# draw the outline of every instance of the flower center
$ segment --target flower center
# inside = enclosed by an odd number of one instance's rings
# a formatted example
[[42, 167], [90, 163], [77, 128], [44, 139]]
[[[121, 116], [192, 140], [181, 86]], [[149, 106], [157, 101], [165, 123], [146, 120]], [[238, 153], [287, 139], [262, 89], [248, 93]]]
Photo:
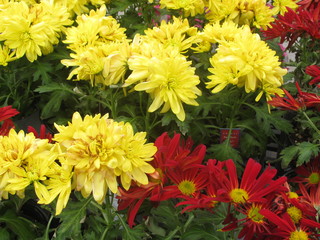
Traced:
[[299, 231], [295, 231], [290, 234], [289, 240], [308, 240], [309, 238], [308, 239], [308, 234], [305, 232], [301, 230]]
[[261, 207], [253, 206], [249, 209], [248, 213], [248, 217], [253, 221], [257, 223], [261, 223], [265, 222], [263, 220], [264, 216], [259, 213], [260, 209], [261, 211]]
[[244, 191], [246, 190], [239, 188], [235, 188], [237, 189], [233, 189], [230, 193], [230, 198], [234, 201], [232, 202], [239, 203], [245, 203], [246, 201], [249, 197], [247, 191]]
[[316, 172], [312, 172], [314, 173], [311, 173], [309, 177], [308, 176], [309, 183], [314, 184], [318, 184], [320, 181], [320, 174]]
[[299, 222], [302, 217], [302, 213], [300, 209], [294, 206], [290, 207], [288, 207], [287, 210], [287, 212], [293, 221], [295, 223], [299, 223]]
[[178, 188], [181, 192], [182, 193], [185, 195], [191, 195], [196, 191], [196, 187], [194, 183], [188, 180], [183, 180], [183, 181], [179, 183]]
[[289, 191], [288, 196], [290, 199], [295, 199], [299, 198], [298, 194], [295, 192], [290, 192]]

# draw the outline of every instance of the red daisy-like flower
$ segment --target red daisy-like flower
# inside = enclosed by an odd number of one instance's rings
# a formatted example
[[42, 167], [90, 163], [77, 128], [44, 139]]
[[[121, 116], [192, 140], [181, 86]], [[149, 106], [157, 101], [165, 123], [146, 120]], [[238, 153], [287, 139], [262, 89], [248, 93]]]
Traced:
[[[131, 227], [134, 225], [134, 220], [143, 202], [148, 198], [155, 204], [162, 200], [170, 195], [178, 197], [179, 193], [183, 195], [183, 191], [188, 194], [193, 195], [190, 191], [191, 191], [193, 187], [201, 189], [203, 183], [202, 176], [198, 176], [197, 171], [204, 167], [201, 164], [205, 155], [206, 149], [205, 145], [198, 145], [192, 152], [193, 142], [190, 137], [185, 141], [182, 139], [180, 134], [175, 134], [172, 138], [165, 132], [155, 140], [155, 145], [158, 149], [151, 164], [156, 169], [155, 173], [149, 175], [149, 184], [145, 185], [133, 186], [127, 191], [119, 187], [120, 194], [117, 196], [118, 202], [118, 210], [123, 210], [128, 208], [128, 222]], [[172, 182], [179, 183], [172, 187]], [[196, 185], [192, 185], [194, 180]], [[167, 193], [163, 195], [165, 191]]]
[[282, 110], [290, 110], [297, 111], [305, 107], [304, 101], [301, 101], [303, 100], [299, 98], [297, 99], [293, 98], [293, 96], [285, 89], [282, 90], [284, 91], [286, 96], [285, 97], [281, 97], [277, 94], [275, 94], [276, 96], [271, 99], [273, 100], [269, 100], [268, 103], [269, 104], [275, 107], [278, 107]]
[[319, 39], [320, 37], [319, 26], [320, 28], [319, 17], [319, 8], [311, 9], [307, 9], [300, 7], [295, 11], [287, 7], [287, 12], [283, 15], [279, 15], [277, 20], [275, 22], [271, 23], [271, 27], [264, 31], [263, 32], [266, 38], [269, 39], [280, 37], [280, 44], [287, 40], [288, 44], [287, 48], [290, 48], [298, 38], [305, 34], [309, 34], [312, 38]]
[[304, 185], [300, 183], [299, 185], [299, 189], [302, 195], [302, 197], [306, 202], [307, 203], [313, 206], [314, 208], [319, 209], [320, 205], [320, 184], [317, 185], [317, 187], [315, 187], [307, 189]]
[[199, 196], [201, 190], [203, 190], [208, 182], [207, 177], [202, 171], [204, 166], [194, 165], [193, 167], [183, 171], [183, 169], [178, 169], [175, 171], [171, 171], [167, 173], [169, 179], [172, 184], [164, 187], [159, 193], [154, 195], [150, 197], [150, 200], [155, 200], [159, 199], [161, 201], [167, 200], [171, 198], [180, 198], [185, 199], [189, 197], [195, 197], [195, 198]]
[[254, 203], [260, 203], [266, 201], [266, 196], [282, 192], [287, 191], [287, 188], [283, 186], [287, 179], [286, 177], [281, 177], [275, 180], [272, 179], [277, 175], [277, 170], [270, 167], [267, 167], [260, 175], [261, 168], [263, 167], [259, 163], [252, 159], [249, 159], [246, 166], [241, 179], [241, 182], [239, 183], [236, 166], [232, 160], [227, 160], [224, 162], [226, 167], [226, 174], [222, 173], [218, 167], [215, 174], [217, 182], [220, 185], [217, 194], [216, 200], [223, 202], [230, 202], [234, 204]]
[[292, 220], [288, 214], [289, 213], [284, 213], [281, 217], [271, 211], [267, 209], [263, 209], [258, 212], [270, 221], [270, 222], [274, 224], [272, 230], [268, 235], [273, 236], [280, 237], [284, 240], [308, 240], [315, 236], [315, 228], [320, 228], [320, 224], [312, 220], [303, 218], [300, 220], [300, 224], [296, 225]]
[[10, 105], [10, 106], [1, 107], [0, 110], [0, 122], [4, 121], [2, 124], [1, 128], [0, 126], [0, 135], [8, 135], [9, 132], [11, 128], [14, 128], [14, 124], [12, 120], [10, 118], [20, 113]]
[[261, 209], [269, 209], [271, 206], [271, 201], [267, 201], [266, 203], [259, 203], [245, 204], [240, 207], [236, 209], [247, 217], [238, 221], [242, 223], [238, 226], [242, 227], [242, 228], [238, 235], [238, 239], [248, 240], [257, 239], [262, 239], [261, 235], [267, 233], [271, 230], [269, 230], [269, 225], [264, 216], [259, 213]]
[[[311, 66], [307, 66], [305, 70], [305, 73], [313, 77], [314, 77], [309, 83], [309, 85], [318, 84], [317, 87], [320, 88], [320, 84], [317, 83], [320, 83], [320, 66], [314, 65], [309, 65]], [[320, 4], [319, 5], [320, 7]]]
[[291, 179], [291, 183], [292, 182], [304, 183], [307, 189], [312, 188], [314, 188], [318, 186], [320, 182], [320, 155], [318, 155], [318, 156], [310, 160], [309, 162], [302, 165], [296, 168], [295, 171], [297, 174], [297, 176]]
[[37, 132], [37, 131], [34, 127], [30, 126], [28, 126], [28, 129], [27, 129], [29, 133], [32, 132], [35, 136], [37, 138], [44, 139], [48, 139], [50, 143], [52, 142], [52, 138], [53, 138], [52, 134], [49, 132], [47, 132], [46, 127], [44, 124], [41, 124], [40, 128], [40, 132]]

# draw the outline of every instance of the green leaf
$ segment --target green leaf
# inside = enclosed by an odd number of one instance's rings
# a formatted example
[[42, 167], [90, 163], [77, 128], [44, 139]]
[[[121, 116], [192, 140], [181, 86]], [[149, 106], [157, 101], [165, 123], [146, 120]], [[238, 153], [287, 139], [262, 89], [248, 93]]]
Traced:
[[281, 151], [280, 153], [282, 161], [281, 166], [283, 167], [281, 168], [286, 168], [298, 153], [299, 152], [299, 148], [296, 146], [289, 146]]
[[53, 71], [53, 68], [51, 64], [47, 62], [45, 62], [35, 61], [32, 66], [35, 70], [34, 74], [33, 75], [33, 80], [36, 81], [40, 79], [41, 79], [43, 83], [47, 83], [50, 82], [50, 73], [54, 72]]
[[306, 163], [310, 161], [311, 157], [313, 157], [317, 156], [319, 152], [319, 148], [320, 146], [317, 144], [315, 144], [307, 142], [303, 142], [299, 144], [299, 153], [297, 161], [296, 166], [300, 166], [304, 163]]
[[0, 222], [1, 222], [5, 223], [8, 228], [17, 235], [20, 239], [25, 240], [35, 239], [36, 237], [33, 230], [34, 230], [27, 221], [23, 218], [17, 215], [12, 209], [8, 209], [0, 218]]
[[298, 144], [293, 146], [290, 146], [282, 150], [280, 154], [281, 156], [282, 163], [281, 164], [282, 168], [284, 168], [288, 167], [289, 163], [295, 159], [297, 156], [297, 159], [296, 166], [300, 166], [304, 163], [306, 163], [310, 161], [311, 157], [314, 157], [318, 155], [319, 151], [319, 146], [320, 145], [307, 142], [302, 142]]
[[10, 240], [10, 235], [8, 231], [4, 228], [0, 228], [0, 239], [3, 240]]
[[205, 240], [209, 239], [216, 240], [227, 239], [224, 237], [221, 236], [223, 235], [228, 235], [229, 233], [220, 232], [216, 231], [206, 232], [205, 229], [204, 229], [199, 226], [195, 226], [197, 227], [193, 227], [186, 232], [182, 235], [181, 240]]
[[269, 113], [267, 106], [267, 104], [258, 107], [250, 104], [245, 104], [248, 106], [252, 108], [256, 113], [256, 119], [258, 123], [258, 124], [264, 132], [266, 134], [269, 136], [272, 134], [272, 126], [274, 126], [274, 128], [278, 129], [287, 134], [293, 132], [293, 128], [291, 122], [282, 117], [285, 113], [286, 112], [277, 111]]
[[52, 82], [52, 83], [40, 86], [34, 90], [36, 91], [34, 92], [45, 93], [59, 91], [65, 91], [74, 94], [76, 94], [77, 93], [73, 91], [71, 87], [65, 84], [58, 83]]
[[242, 162], [242, 159], [240, 155], [238, 150], [234, 149], [227, 141], [222, 142], [224, 143], [219, 144], [215, 144], [213, 145], [209, 148], [208, 149], [209, 152], [212, 152], [213, 158], [218, 160], [221, 161], [232, 159], [236, 162]]
[[74, 236], [81, 235], [81, 227], [83, 219], [86, 217], [86, 212], [87, 206], [90, 202], [92, 199], [92, 197], [89, 198], [79, 202], [70, 202], [60, 215], [57, 216], [61, 219], [61, 223], [58, 228], [56, 234], [57, 235], [56, 239], [59, 240], [63, 240], [68, 238], [69, 237]]

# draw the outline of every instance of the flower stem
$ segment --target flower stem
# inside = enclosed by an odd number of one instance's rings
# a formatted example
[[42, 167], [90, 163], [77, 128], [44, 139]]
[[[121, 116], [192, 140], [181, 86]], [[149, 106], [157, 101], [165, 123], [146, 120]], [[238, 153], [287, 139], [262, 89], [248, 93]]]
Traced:
[[319, 136], [320, 136], [320, 131], [315, 125], [306, 113], [307, 112], [302, 111], [303, 114], [308, 121], [311, 127], [316, 131]]

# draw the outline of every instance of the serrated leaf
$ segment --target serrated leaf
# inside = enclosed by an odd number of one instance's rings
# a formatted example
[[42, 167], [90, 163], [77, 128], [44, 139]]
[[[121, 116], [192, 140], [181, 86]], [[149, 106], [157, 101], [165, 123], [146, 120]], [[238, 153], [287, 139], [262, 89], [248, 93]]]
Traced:
[[284, 168], [288, 167], [289, 163], [295, 159], [296, 156], [297, 158], [296, 166], [300, 166], [305, 163], [309, 162], [311, 158], [317, 156], [320, 150], [318, 144], [314, 144], [309, 142], [302, 142], [298, 144], [293, 146], [290, 146], [282, 150], [280, 154], [281, 156], [282, 163], [281, 164], [282, 168]]
[[144, 227], [142, 225], [138, 225], [132, 228], [129, 228], [128, 224], [123, 227], [125, 228], [122, 235], [122, 239], [127, 240], [139, 240], [143, 239], [146, 235]]
[[44, 119], [46, 119], [54, 115], [55, 115], [55, 113], [59, 111], [61, 104], [65, 97], [66, 96], [64, 92], [54, 92], [53, 94], [52, 92], [50, 99], [45, 105], [42, 110], [41, 114], [41, 118]]
[[27, 222], [22, 218], [16, 215], [16, 214], [12, 209], [8, 209], [0, 218], [0, 222], [1, 222], [5, 223], [8, 228], [18, 236], [19, 236], [19, 239], [26, 240], [35, 239], [36, 237], [29, 223]]
[[216, 240], [226, 239], [221, 235], [227, 235], [230, 233], [219, 232], [215, 231], [209, 232], [211, 233], [204, 231], [206, 230], [198, 226], [197, 226], [190, 229], [182, 235], [181, 240], [205, 240], [209, 239]]
[[286, 168], [298, 153], [299, 151], [299, 150], [298, 146], [289, 146], [281, 151], [280, 153], [282, 161], [281, 164], [282, 168]]
[[36, 81], [40, 79], [40, 77], [43, 83], [47, 83], [50, 82], [50, 73], [53, 72], [53, 68], [51, 64], [47, 62], [45, 62], [35, 61], [32, 66], [36, 70], [33, 75], [33, 80]]
[[41, 93], [45, 93], [59, 91], [65, 91], [74, 94], [76, 94], [70, 87], [64, 84], [58, 83], [53, 83], [55, 82], [48, 84], [40, 86], [39, 87], [35, 89], [35, 91]]
[[92, 198], [88, 198], [83, 201], [79, 202], [73, 202], [68, 204], [67, 208], [65, 208], [61, 214], [56, 217], [60, 217], [61, 223], [58, 228], [56, 234], [57, 235], [56, 239], [59, 240], [63, 240], [75, 235], [80, 235], [81, 233], [81, 226], [83, 218], [85, 218], [87, 205], [88, 205]]
[[299, 153], [297, 161], [296, 166], [300, 166], [304, 163], [306, 163], [310, 161], [311, 157], [313, 157], [317, 156], [319, 152], [319, 148], [320, 146], [317, 144], [315, 144], [307, 142], [303, 142], [299, 144]]
[[255, 111], [256, 115], [256, 119], [258, 123], [261, 127], [265, 134], [269, 135], [272, 134], [272, 126], [274, 126], [274, 128], [278, 129], [287, 134], [293, 132], [293, 128], [291, 122], [287, 120], [283, 117], [284, 112], [271, 112], [270, 114], [267, 108], [267, 105], [257, 107], [250, 104], [245, 104], [249, 106]]
[[224, 143], [219, 144], [215, 144], [208, 148], [208, 151], [212, 152], [213, 156], [213, 158], [218, 160], [221, 161], [232, 159], [236, 162], [242, 162], [242, 159], [238, 151], [231, 146], [227, 141], [222, 142]]

